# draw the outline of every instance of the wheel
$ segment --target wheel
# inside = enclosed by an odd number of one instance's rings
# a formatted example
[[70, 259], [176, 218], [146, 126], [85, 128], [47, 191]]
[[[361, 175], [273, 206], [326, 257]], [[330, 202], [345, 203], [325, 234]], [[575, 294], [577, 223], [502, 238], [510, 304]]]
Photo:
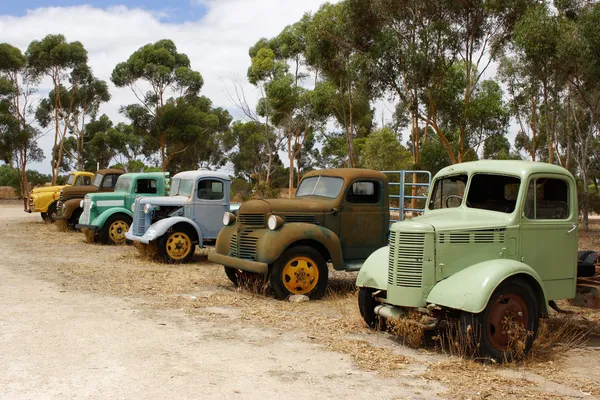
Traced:
[[374, 294], [377, 290], [372, 288], [360, 287], [358, 295], [359, 310], [362, 317], [365, 322], [369, 328], [377, 330], [385, 330], [386, 325], [385, 318], [381, 318], [378, 314], [375, 313], [375, 307], [379, 304], [375, 299]]
[[[539, 325], [539, 307], [531, 287], [526, 283], [520, 280], [508, 280], [499, 285], [492, 295], [484, 311], [478, 314], [472, 314], [464, 311], [461, 315], [461, 331], [472, 338], [474, 344], [479, 344], [479, 355], [484, 358], [492, 358], [499, 362], [510, 361], [521, 355], [525, 355], [529, 351], [537, 333]], [[524, 347], [519, 346], [523, 342]]]
[[171, 228], [163, 235], [158, 240], [158, 250], [161, 257], [165, 262], [172, 263], [184, 263], [189, 261], [192, 257], [195, 251], [195, 245], [192, 239], [193, 236], [189, 230], [183, 229]]
[[245, 284], [259, 283], [265, 277], [261, 274], [248, 272], [233, 268], [229, 267], [224, 267], [226, 275], [229, 279], [234, 285], [236, 287], [242, 286]]
[[51, 223], [52, 223], [56, 222], [57, 212], [57, 206], [55, 201], [54, 203], [50, 204], [48, 208], [47, 217], [46, 222]]
[[74, 210], [70, 219], [69, 220], [69, 228], [75, 230], [76, 230], [75, 226], [77, 225], [80, 217], [83, 211], [81, 208], [78, 208]]
[[271, 272], [270, 281], [278, 299], [285, 299], [290, 295], [305, 295], [313, 299], [321, 298], [325, 293], [328, 282], [328, 270], [326, 261], [320, 253], [314, 248], [307, 246], [298, 246], [287, 249], [274, 264]]
[[98, 236], [101, 243], [106, 244], [124, 244], [126, 240], [125, 233], [129, 230], [132, 220], [130, 217], [124, 214], [115, 214], [106, 220]]

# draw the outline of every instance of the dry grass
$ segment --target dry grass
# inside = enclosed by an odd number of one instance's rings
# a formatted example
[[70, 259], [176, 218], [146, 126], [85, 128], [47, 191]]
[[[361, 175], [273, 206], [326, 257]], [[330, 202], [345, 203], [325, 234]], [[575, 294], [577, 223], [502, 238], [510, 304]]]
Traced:
[[84, 233], [86, 243], [91, 244], [95, 243], [96, 239], [96, 233], [89, 229], [82, 229], [83, 235]]
[[0, 186], [0, 199], [17, 199], [17, 194], [13, 187], [8, 186]]
[[67, 221], [65, 220], [56, 220], [54, 224], [59, 232], [65, 232], [72, 231], [69, 226]]

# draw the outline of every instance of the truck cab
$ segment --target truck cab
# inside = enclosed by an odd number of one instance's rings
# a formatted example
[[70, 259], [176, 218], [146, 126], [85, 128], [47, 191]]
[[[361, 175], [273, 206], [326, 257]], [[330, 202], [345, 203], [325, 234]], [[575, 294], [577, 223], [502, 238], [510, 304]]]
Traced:
[[98, 239], [102, 244], [123, 244], [126, 240], [125, 235], [132, 223], [135, 200], [139, 197], [148, 197], [165, 196], [168, 192], [168, 173], [128, 173], [119, 176], [113, 192], [97, 193], [90, 193], [86, 194], [80, 205], [83, 211], [75, 228], [80, 229], [85, 233], [87, 237], [94, 240]]
[[239, 205], [230, 203], [231, 192], [229, 175], [223, 173], [204, 170], [182, 172], [173, 176], [169, 196], [147, 197], [137, 198], [133, 210], [133, 222], [129, 230], [124, 236], [128, 239], [140, 243], [146, 246], [157, 246], [159, 255], [163, 261], [171, 263], [179, 263], [189, 261], [194, 253], [196, 245], [203, 247], [206, 243], [214, 241], [223, 225], [222, 220], [223, 213], [236, 211]]
[[103, 169], [97, 171], [92, 180], [91, 184], [79, 186], [65, 187], [60, 192], [57, 204], [57, 213], [56, 220], [64, 221], [70, 228], [74, 228], [78, 221], [83, 209], [80, 204], [84, 197], [87, 193], [106, 192], [113, 192], [119, 176], [125, 173], [122, 169]]
[[290, 295], [306, 295], [312, 298], [320, 298], [325, 292], [328, 280], [328, 262], [337, 270], [356, 271], [370, 254], [386, 244], [390, 221], [388, 177], [382, 172], [363, 169], [333, 169], [308, 172], [302, 179], [293, 199], [277, 199], [253, 200], [243, 203], [237, 216], [226, 214], [224, 218], [224, 227], [217, 238], [216, 251], [209, 254], [209, 261], [224, 265], [228, 277], [236, 284], [240, 278], [253, 274], [269, 275], [277, 298], [284, 299]]
[[24, 211], [29, 213], [36, 212], [40, 212], [43, 220], [47, 222], [55, 222], [57, 215], [57, 203], [62, 189], [66, 187], [75, 186], [79, 187], [82, 186], [90, 185], [94, 176], [93, 173], [81, 171], [76, 171], [74, 172], [70, 172], [65, 185], [51, 186], [46, 186], [33, 189], [28, 198], [25, 199], [25, 207]]
[[578, 218], [576, 181], [563, 167], [542, 163], [519, 161], [478, 161], [454, 165], [443, 169], [435, 176], [428, 197], [426, 210], [422, 216], [393, 224], [390, 230], [390, 242], [369, 257], [359, 272], [356, 283], [359, 288], [359, 307], [366, 324], [375, 328], [383, 319], [402, 317], [417, 311], [426, 314], [426, 329], [433, 329], [447, 316], [458, 317], [465, 331], [475, 332], [482, 356], [502, 360], [511, 357], [511, 333], [518, 324], [529, 333], [525, 343], [529, 349], [537, 331], [539, 318], [548, 315], [546, 306], [549, 301], [575, 297], [577, 275], [577, 238]]

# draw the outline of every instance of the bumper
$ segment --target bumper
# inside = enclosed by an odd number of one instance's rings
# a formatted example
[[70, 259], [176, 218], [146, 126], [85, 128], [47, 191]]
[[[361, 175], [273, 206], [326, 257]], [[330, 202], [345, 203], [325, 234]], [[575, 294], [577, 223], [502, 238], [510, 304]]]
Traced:
[[268, 274], [268, 264], [265, 263], [242, 259], [228, 256], [217, 253], [208, 253], [208, 260], [214, 263], [220, 264], [229, 267], [238, 269], [249, 272], [264, 274]]
[[88, 229], [95, 233], [96, 232], [100, 230], [100, 229], [98, 226], [94, 225], [76, 224], [75, 227], [77, 229]]
[[151, 240], [146, 234], [143, 236], [137, 236], [129, 232], [126, 232], [125, 235], [126, 239], [129, 240], [142, 243], [144, 244], [148, 244], [155, 239], [154, 236]]
[[24, 212], [30, 213], [38, 211], [35, 208], [33, 198], [29, 197], [24, 197]]

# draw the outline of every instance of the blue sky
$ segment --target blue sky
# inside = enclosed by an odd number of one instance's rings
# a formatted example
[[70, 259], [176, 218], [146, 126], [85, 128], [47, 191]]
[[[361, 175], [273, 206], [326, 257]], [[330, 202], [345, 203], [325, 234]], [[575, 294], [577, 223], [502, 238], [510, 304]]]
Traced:
[[24, 16], [28, 9], [32, 9], [48, 7], [65, 7], [83, 5], [89, 5], [96, 8], [105, 8], [124, 5], [130, 8], [138, 8], [162, 15], [160, 19], [165, 22], [178, 23], [200, 20], [206, 13], [206, 7], [197, 1], [189, 0], [23, 0], [19, 1], [11, 0], [4, 0], [1, 8], [0, 14], [18, 16]]

